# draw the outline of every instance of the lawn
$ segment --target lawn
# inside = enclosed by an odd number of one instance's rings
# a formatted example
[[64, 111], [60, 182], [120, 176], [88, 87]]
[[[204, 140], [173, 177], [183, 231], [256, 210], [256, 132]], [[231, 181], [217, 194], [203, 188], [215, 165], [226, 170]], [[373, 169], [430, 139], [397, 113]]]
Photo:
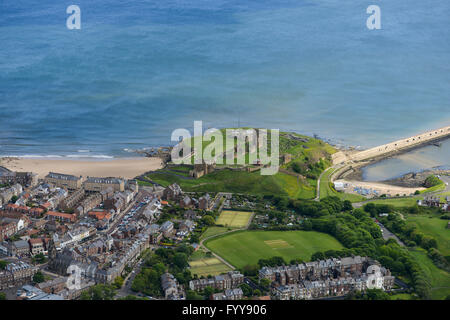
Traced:
[[216, 258], [210, 253], [206, 253], [201, 248], [192, 254], [189, 262], [190, 270], [192, 275], [196, 274], [200, 277], [201, 276], [216, 275], [220, 274], [225, 273], [231, 270], [229, 267]]
[[425, 250], [419, 248], [410, 251], [411, 254], [421, 266], [424, 271], [430, 279], [431, 283], [432, 289], [431, 295], [432, 299], [441, 300], [450, 295], [450, 274], [443, 270], [436, 267], [431, 260], [427, 256], [427, 254]]
[[348, 200], [352, 202], [360, 202], [368, 199], [364, 198], [366, 197], [356, 194], [346, 193], [336, 191], [330, 184], [331, 184], [330, 180], [330, 176], [334, 171], [334, 170], [330, 168], [322, 175], [320, 183], [320, 198], [324, 198], [328, 196], [336, 196], [340, 198], [342, 200]]
[[193, 275], [196, 274], [200, 277], [200, 276], [217, 275], [231, 271], [231, 268], [230, 268], [218, 259], [214, 257], [208, 258], [205, 257], [194, 261], [189, 262], [191, 274]]
[[240, 228], [245, 227], [248, 223], [250, 218], [253, 213], [252, 212], [242, 211], [235, 211], [226, 210], [222, 211], [219, 217], [216, 222], [217, 225], [222, 225], [226, 227], [236, 228]]
[[212, 236], [218, 235], [226, 232], [233, 229], [224, 227], [216, 226], [211, 226], [202, 234], [200, 239], [204, 239], [209, 237]]
[[233, 171], [228, 169], [224, 169], [213, 172], [198, 179], [188, 179], [165, 172], [152, 173], [147, 176], [147, 178], [165, 187], [173, 183], [178, 183], [184, 191], [193, 192], [227, 192], [251, 194], [264, 195], [272, 194], [288, 196], [292, 198], [311, 199], [315, 197], [315, 187], [298, 181], [296, 177], [280, 172], [274, 175], [261, 175], [259, 171], [254, 172], [238, 171]]
[[420, 231], [427, 235], [431, 236], [437, 241], [438, 245], [438, 250], [444, 255], [450, 255], [450, 229], [445, 228], [447, 227], [448, 220], [444, 220], [434, 216], [431, 217], [427, 215], [414, 215], [410, 214], [407, 218], [407, 222], [415, 223]]
[[411, 300], [413, 299], [413, 295], [406, 293], [401, 293], [397, 294], [394, 294], [391, 296], [391, 300]]
[[334, 238], [327, 234], [311, 231], [239, 231], [226, 235], [220, 236], [216, 238], [206, 241], [205, 245], [211, 250], [219, 255], [234, 266], [239, 268], [249, 264], [257, 264], [258, 260], [262, 258], [266, 259], [275, 256], [282, 256], [287, 262], [299, 258], [309, 262], [312, 254], [318, 251], [324, 251], [332, 249], [338, 250], [344, 247]]
[[405, 198], [385, 199], [374, 199], [373, 201], [369, 201], [378, 204], [386, 204], [391, 205], [395, 207], [410, 207], [417, 203], [417, 200], [422, 199], [423, 199], [423, 196], [419, 196], [417, 197], [409, 198]]

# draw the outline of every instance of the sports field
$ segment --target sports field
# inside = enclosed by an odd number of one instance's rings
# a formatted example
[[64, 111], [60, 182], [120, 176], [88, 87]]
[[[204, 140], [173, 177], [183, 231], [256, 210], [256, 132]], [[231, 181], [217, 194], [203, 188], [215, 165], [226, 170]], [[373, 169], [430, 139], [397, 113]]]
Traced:
[[216, 224], [225, 226], [226, 227], [237, 228], [241, 228], [246, 226], [252, 214], [252, 212], [240, 211], [235, 211], [226, 210], [222, 211], [217, 221], [216, 220]]
[[196, 274], [200, 277], [200, 276], [217, 275], [227, 272], [231, 270], [230, 268], [215, 257], [207, 258], [206, 257], [193, 261], [189, 262], [191, 274], [193, 275]]
[[209, 240], [205, 244], [208, 248], [219, 255], [234, 266], [239, 268], [249, 264], [257, 264], [259, 259], [265, 259], [277, 256], [283, 257], [288, 264], [293, 259], [302, 259], [309, 262], [312, 254], [318, 251], [324, 251], [332, 249], [340, 251], [343, 247], [335, 238], [327, 234], [313, 231], [248, 231], [238, 232], [240, 231]]

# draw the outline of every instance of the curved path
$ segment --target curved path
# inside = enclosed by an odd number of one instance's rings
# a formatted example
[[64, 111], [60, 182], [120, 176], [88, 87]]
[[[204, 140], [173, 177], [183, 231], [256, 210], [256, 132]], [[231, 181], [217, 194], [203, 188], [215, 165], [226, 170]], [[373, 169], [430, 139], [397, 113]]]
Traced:
[[322, 172], [319, 177], [317, 181], [316, 193], [316, 197], [314, 199], [315, 201], [319, 201], [320, 199], [320, 185], [321, 179], [323, 175], [324, 174], [329, 170], [333, 169], [333, 166], [330, 167], [323, 171]]

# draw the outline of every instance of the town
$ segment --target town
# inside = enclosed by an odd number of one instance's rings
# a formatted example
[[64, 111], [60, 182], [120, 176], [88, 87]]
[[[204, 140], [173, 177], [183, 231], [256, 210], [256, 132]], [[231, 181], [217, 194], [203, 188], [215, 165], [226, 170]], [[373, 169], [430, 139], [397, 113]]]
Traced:
[[[157, 282], [160, 286], [153, 297], [137, 292], [133, 281], [144, 266], [144, 261], [153, 255], [167, 255], [170, 250], [190, 253], [199, 250], [198, 229], [212, 222], [210, 218], [228, 208], [270, 209], [270, 201], [260, 201], [250, 196], [233, 195], [229, 193], [200, 193], [184, 192], [178, 184], [174, 183], [165, 188], [160, 186], [140, 186], [136, 179], [127, 180], [119, 177], [104, 178], [76, 176], [51, 172], [40, 180], [32, 172], [16, 172], [1, 168], [0, 175], [0, 199], [2, 206], [0, 212], [0, 259], [2, 263], [0, 274], [0, 290], [6, 293], [9, 299], [49, 300], [67, 300], [84, 298], [96, 285], [113, 286], [120, 292], [111, 298], [126, 298], [136, 294], [143, 298], [180, 300], [189, 299], [195, 292], [204, 294], [212, 300], [238, 300], [246, 298], [245, 292], [249, 286], [259, 293], [259, 299], [311, 299], [342, 296], [354, 291], [365, 291], [371, 285], [366, 270], [369, 265], [380, 265], [375, 261], [371, 261], [367, 258], [356, 256], [290, 265], [281, 264], [273, 267], [261, 267], [258, 277], [251, 278], [236, 270], [230, 270], [214, 276], [189, 278], [184, 284], [180, 284], [176, 276], [165, 265]], [[392, 289], [394, 277], [385, 268], [376, 280], [376, 287], [388, 291]], [[252, 228], [266, 228], [271, 219], [266, 215], [246, 215], [250, 219], [246, 224]], [[189, 267], [183, 260], [177, 270], [184, 272]], [[293, 219], [288, 219], [287, 224], [292, 226]], [[261, 285], [261, 280], [268, 282], [265, 286]]]

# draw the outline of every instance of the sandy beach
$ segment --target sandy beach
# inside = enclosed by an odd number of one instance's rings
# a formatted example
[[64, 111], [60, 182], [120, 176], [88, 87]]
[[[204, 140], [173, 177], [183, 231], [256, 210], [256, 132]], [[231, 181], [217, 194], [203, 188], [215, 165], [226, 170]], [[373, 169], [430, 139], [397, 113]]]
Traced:
[[139, 157], [139, 158], [116, 159], [110, 160], [84, 160], [79, 159], [75, 160], [38, 159], [28, 158], [0, 158], [0, 165], [14, 171], [30, 171], [38, 174], [40, 178], [44, 178], [49, 172], [53, 172], [76, 175], [103, 177], [120, 177], [130, 179], [148, 171], [156, 170], [162, 167], [162, 163], [160, 158]]
[[345, 183], [349, 183], [351, 186], [351, 190], [353, 187], [357, 187], [375, 190], [380, 194], [385, 194], [389, 196], [396, 196], [397, 194], [402, 195], [411, 195], [417, 190], [421, 191], [426, 189], [423, 187], [413, 187], [415, 188], [397, 186], [383, 183], [379, 182], [359, 181], [351, 180], [344, 180], [340, 179], [335, 181], [341, 181]]

